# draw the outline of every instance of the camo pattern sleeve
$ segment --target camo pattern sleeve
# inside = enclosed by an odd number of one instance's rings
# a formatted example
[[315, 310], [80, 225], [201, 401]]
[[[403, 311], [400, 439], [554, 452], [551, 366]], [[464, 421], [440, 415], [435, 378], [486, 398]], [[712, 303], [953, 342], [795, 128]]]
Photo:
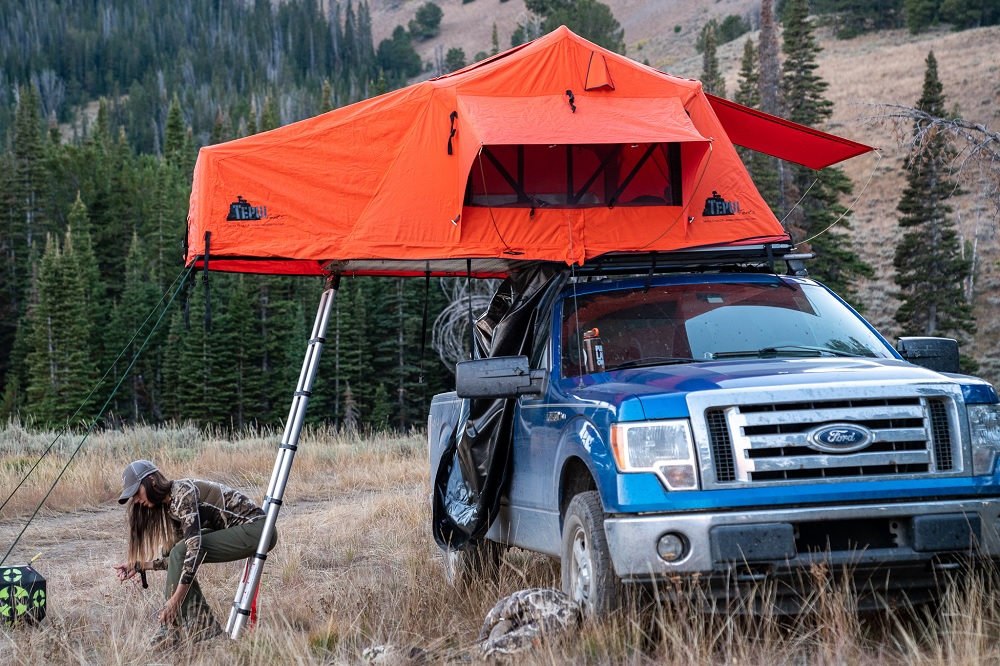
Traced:
[[150, 563], [152, 571], [167, 571], [169, 567], [169, 553], [173, 545], [182, 539], [178, 524], [174, 523], [174, 539], [164, 548], [162, 556], [154, 559]]
[[172, 483], [169, 513], [179, 524], [182, 539], [187, 547], [180, 580], [181, 584], [188, 585], [192, 583], [199, 564], [199, 555], [202, 547], [201, 532], [202, 527], [199, 509], [199, 493], [195, 483], [188, 479], [179, 479]]

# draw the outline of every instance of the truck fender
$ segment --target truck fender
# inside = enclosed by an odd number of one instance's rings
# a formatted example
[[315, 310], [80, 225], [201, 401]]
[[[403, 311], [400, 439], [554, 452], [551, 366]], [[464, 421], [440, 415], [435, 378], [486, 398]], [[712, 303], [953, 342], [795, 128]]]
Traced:
[[[566, 508], [574, 495], [585, 490], [598, 490], [603, 504], [608, 505], [607, 489], [616, 487], [614, 481], [616, 469], [610, 447], [598, 429], [590, 420], [583, 417], [576, 417], [564, 426], [557, 449], [556, 464], [559, 474], [554, 476], [553, 482], [555, 485], [553, 495], [556, 499], [561, 523]], [[589, 474], [589, 479], [579, 479], [581, 474]]]

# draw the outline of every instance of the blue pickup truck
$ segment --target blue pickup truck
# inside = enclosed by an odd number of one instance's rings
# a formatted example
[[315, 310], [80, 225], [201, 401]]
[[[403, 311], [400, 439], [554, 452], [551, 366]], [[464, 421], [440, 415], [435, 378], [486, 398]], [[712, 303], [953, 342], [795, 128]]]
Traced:
[[914, 601], [935, 596], [943, 572], [976, 558], [1000, 558], [1000, 475], [1000, 403], [990, 383], [958, 373], [958, 348], [952, 339], [902, 338], [895, 348], [836, 294], [807, 276], [792, 248], [765, 247], [600, 262], [570, 270], [564, 267], [505, 282], [488, 311], [474, 323], [478, 358], [457, 364], [456, 391], [434, 397], [428, 423], [435, 535], [453, 568], [482, 574], [511, 545], [561, 559], [563, 589], [591, 613], [604, 614], [620, 604], [624, 585], [697, 578], [714, 600], [734, 600], [764, 580], [776, 583], [776, 607], [793, 611], [818, 563], [830, 571], [847, 571], [864, 598], [877, 605], [901, 594]]

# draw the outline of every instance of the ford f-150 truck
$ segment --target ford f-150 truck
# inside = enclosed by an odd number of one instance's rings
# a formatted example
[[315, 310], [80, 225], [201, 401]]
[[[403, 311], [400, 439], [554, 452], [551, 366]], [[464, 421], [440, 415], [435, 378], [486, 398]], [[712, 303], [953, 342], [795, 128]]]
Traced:
[[[619, 604], [623, 584], [698, 578], [714, 598], [731, 599], [762, 579], [777, 583], [776, 605], [794, 610], [808, 571], [847, 571], [858, 591], [875, 604], [901, 594], [912, 600], [934, 596], [941, 573], [975, 557], [1000, 557], [1000, 476], [1000, 405], [994, 388], [983, 380], [958, 374], [958, 344], [938, 338], [902, 338], [896, 349], [836, 294], [807, 276], [792, 249], [769, 247], [650, 259], [552, 271], [515, 326], [518, 345], [496, 346], [504, 311], [528, 297], [508, 288], [476, 326], [494, 336], [491, 356], [457, 364], [457, 392], [434, 397], [428, 423], [436, 536], [454, 564], [513, 546], [561, 558], [563, 589], [592, 613], [604, 613]], [[441, 530], [442, 521], [468, 529]], [[775, 264], [788, 264], [788, 274], [778, 274]]]

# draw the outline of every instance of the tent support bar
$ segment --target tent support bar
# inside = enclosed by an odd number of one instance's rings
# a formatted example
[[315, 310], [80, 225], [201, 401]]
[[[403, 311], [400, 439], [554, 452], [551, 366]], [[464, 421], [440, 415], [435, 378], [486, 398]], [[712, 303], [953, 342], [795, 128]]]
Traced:
[[339, 287], [340, 275], [335, 274], [327, 277], [295, 392], [264, 502], [265, 523], [255, 556], [249, 560], [249, 571], [239, 584], [227, 625], [226, 630], [232, 639], [236, 639], [250, 614], [250, 609], [256, 596], [268, 547], [275, 532], [277, 519], [305, 415], [323, 346], [332, 305]]

